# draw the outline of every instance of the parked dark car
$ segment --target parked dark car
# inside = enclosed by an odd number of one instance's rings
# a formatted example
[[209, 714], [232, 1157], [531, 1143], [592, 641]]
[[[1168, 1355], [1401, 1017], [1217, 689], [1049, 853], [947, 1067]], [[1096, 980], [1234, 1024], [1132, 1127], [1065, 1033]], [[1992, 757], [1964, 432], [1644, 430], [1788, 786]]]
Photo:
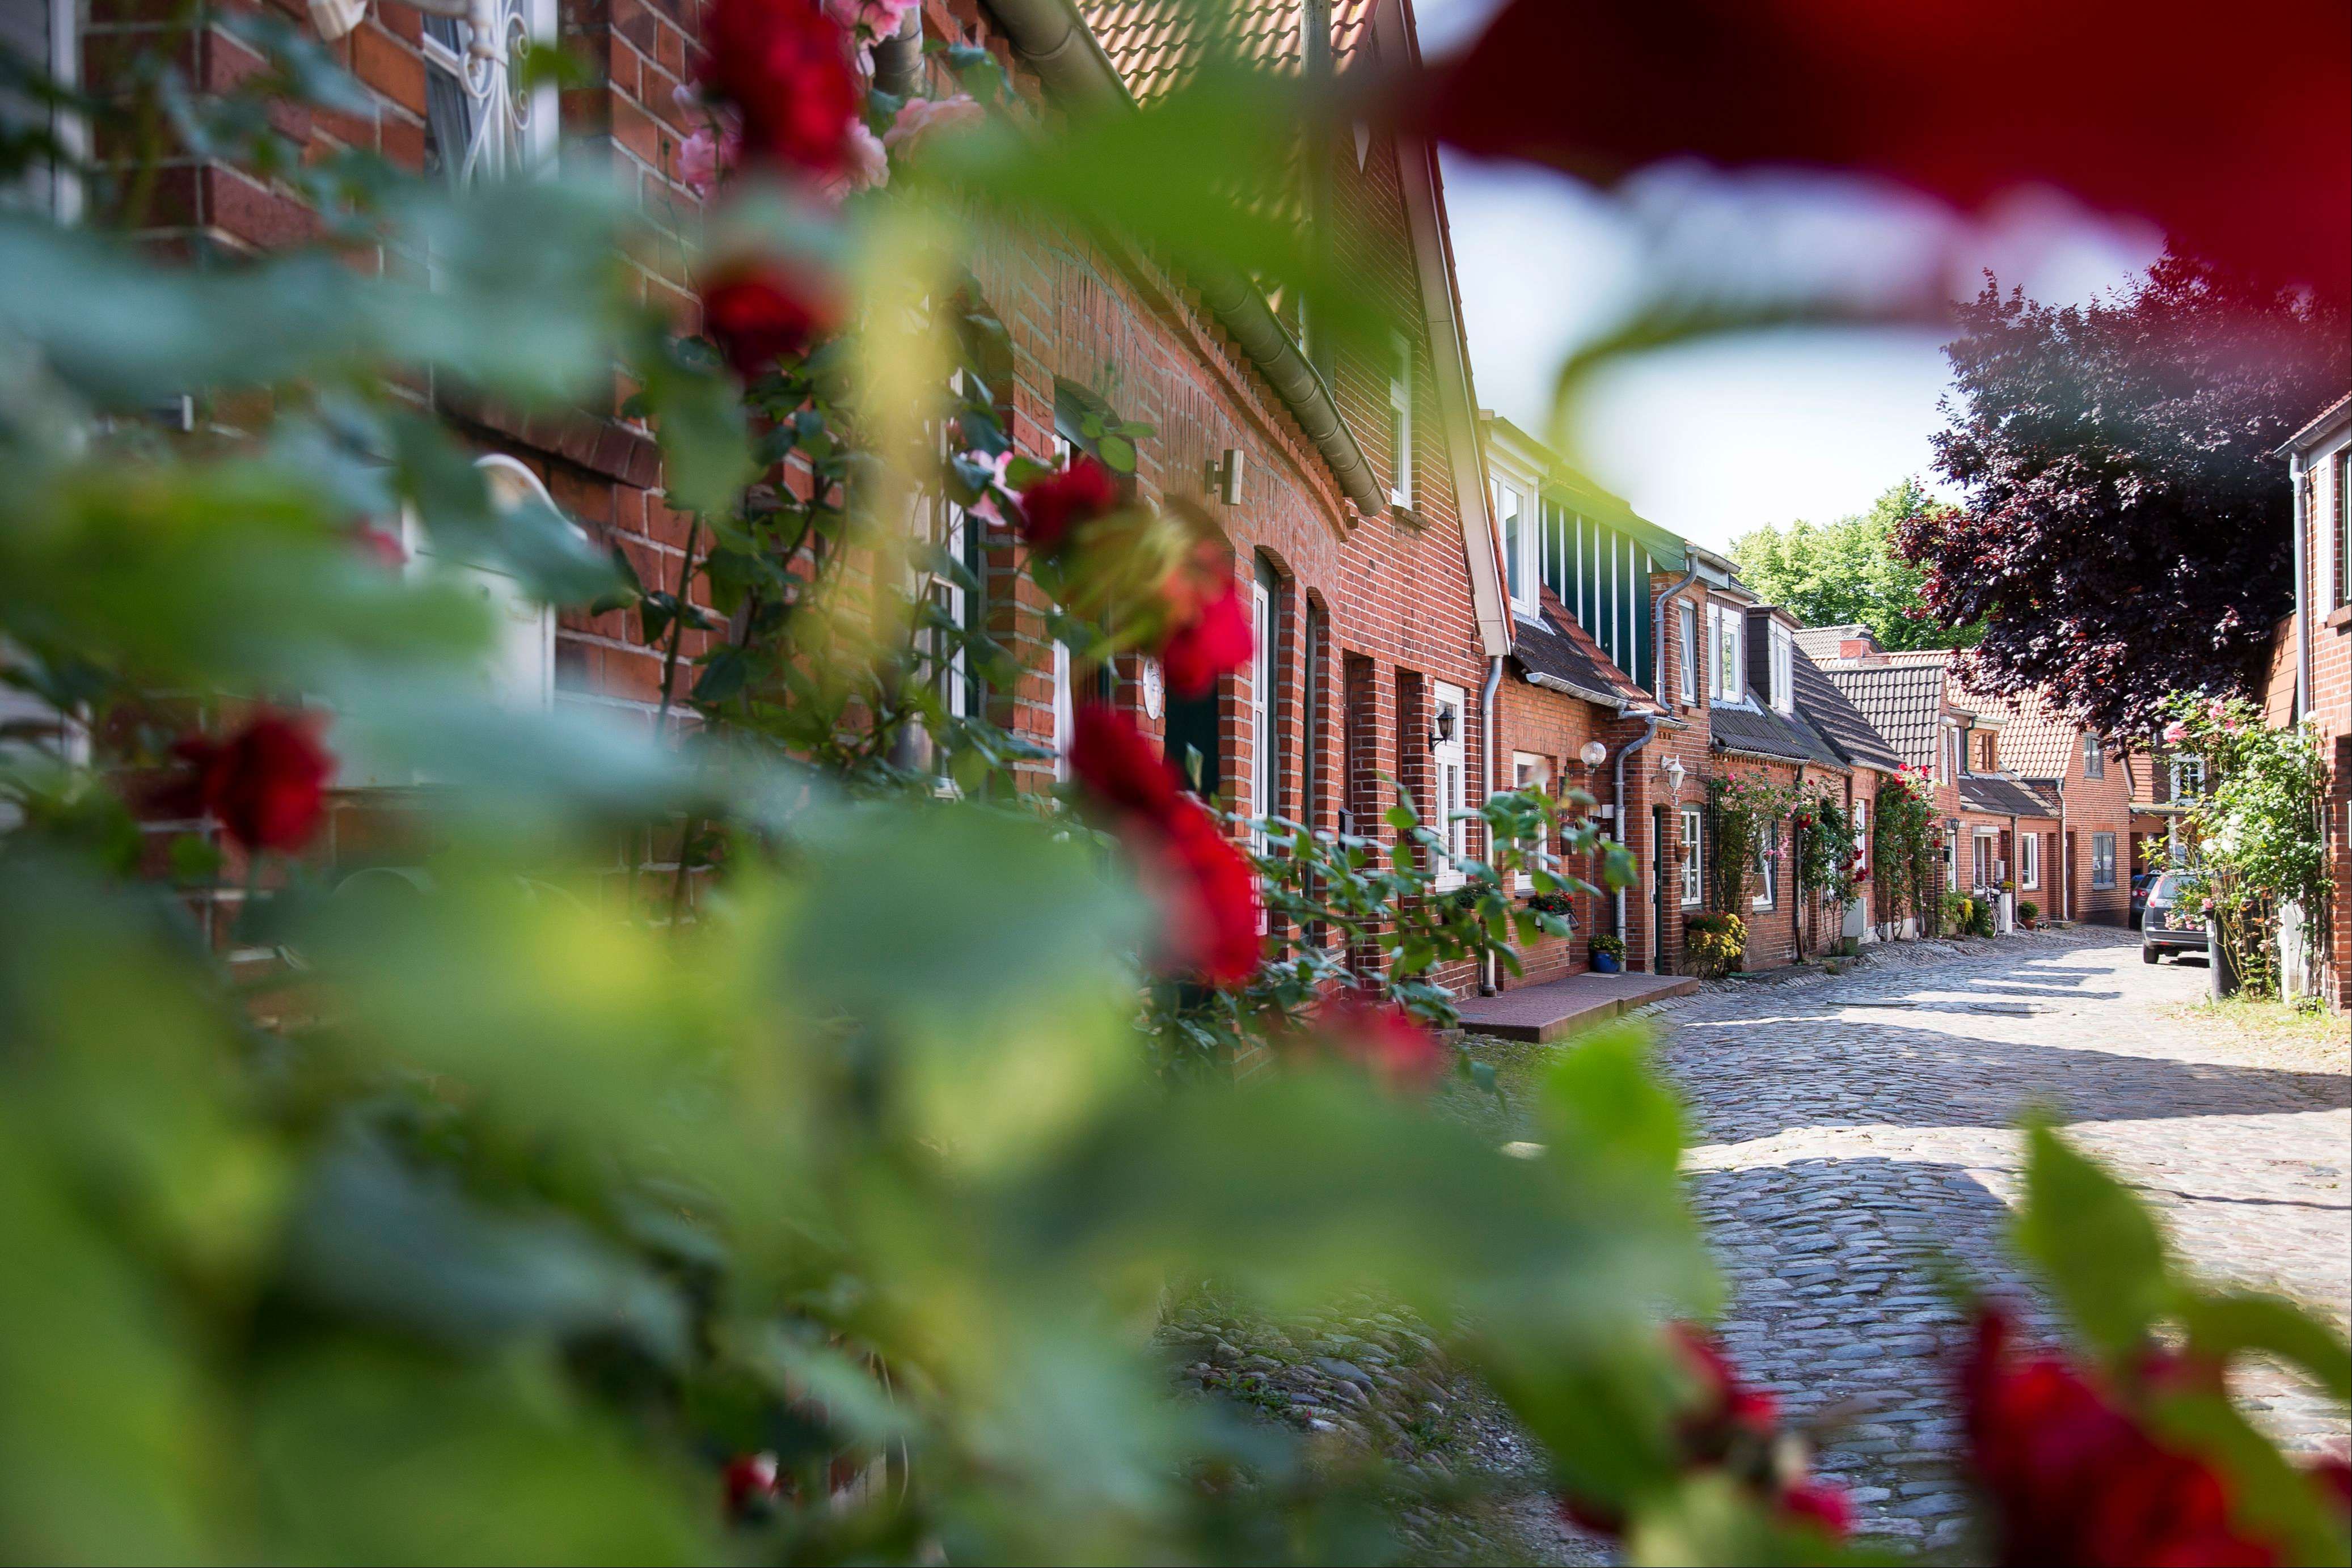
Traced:
[[2142, 925], [2144, 912], [2150, 890], [2161, 873], [2152, 872], [2140, 872], [2132, 877], [2129, 902], [2129, 926], [2137, 930]]
[[2168, 953], [2205, 952], [2209, 947], [2201, 909], [2188, 909], [2176, 906], [2185, 880], [2177, 871], [2162, 873], [2147, 892], [2141, 923], [2143, 963], [2156, 964]]

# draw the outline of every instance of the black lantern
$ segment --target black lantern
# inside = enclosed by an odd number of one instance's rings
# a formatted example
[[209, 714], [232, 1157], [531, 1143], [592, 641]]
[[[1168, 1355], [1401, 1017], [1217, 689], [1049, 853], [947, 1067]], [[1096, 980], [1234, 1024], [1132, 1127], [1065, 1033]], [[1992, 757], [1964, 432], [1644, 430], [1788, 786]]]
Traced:
[[1451, 706], [1441, 706], [1436, 710], [1433, 731], [1428, 739], [1432, 751], [1454, 739], [1455, 725], [1455, 711]]

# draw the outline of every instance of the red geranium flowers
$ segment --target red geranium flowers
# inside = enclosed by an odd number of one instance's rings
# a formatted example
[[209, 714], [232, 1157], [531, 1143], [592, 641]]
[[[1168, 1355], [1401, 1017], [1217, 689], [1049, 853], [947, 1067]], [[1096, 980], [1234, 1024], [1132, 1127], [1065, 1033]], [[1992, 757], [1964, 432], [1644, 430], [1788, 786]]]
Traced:
[[1101, 705], [1088, 705], [1076, 712], [1069, 758], [1073, 774], [1136, 858], [1144, 882], [1163, 910], [1161, 965], [1214, 985], [1237, 984], [1253, 975], [1259, 960], [1262, 906], [1255, 869], [1201, 802], [1180, 789], [1174, 771], [1129, 718]]
[[228, 837], [245, 850], [299, 851], [317, 834], [325, 816], [324, 791], [336, 763], [319, 741], [310, 719], [265, 711], [225, 741], [194, 735], [178, 741], [173, 752], [186, 769], [167, 793], [176, 808], [216, 817]]

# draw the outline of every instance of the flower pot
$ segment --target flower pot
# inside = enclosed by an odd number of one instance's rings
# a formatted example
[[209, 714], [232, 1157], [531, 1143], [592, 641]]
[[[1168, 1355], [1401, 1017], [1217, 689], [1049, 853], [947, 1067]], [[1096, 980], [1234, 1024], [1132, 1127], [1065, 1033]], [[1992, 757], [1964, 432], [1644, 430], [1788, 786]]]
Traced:
[[1619, 959], [1616, 956], [1604, 952], [1594, 952], [1591, 958], [1591, 967], [1595, 973], [1614, 974], [1620, 972], [1622, 967]]

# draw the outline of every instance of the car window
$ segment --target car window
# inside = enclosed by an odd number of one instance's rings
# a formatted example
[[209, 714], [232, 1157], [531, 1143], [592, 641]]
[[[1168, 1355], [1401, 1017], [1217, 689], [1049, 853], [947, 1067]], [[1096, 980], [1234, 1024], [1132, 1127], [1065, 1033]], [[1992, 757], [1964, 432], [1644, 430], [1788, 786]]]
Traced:
[[2150, 903], [2161, 903], [2169, 902], [2177, 893], [2180, 881], [2178, 873], [2166, 873], [2158, 878], [2149, 893], [2148, 899]]

